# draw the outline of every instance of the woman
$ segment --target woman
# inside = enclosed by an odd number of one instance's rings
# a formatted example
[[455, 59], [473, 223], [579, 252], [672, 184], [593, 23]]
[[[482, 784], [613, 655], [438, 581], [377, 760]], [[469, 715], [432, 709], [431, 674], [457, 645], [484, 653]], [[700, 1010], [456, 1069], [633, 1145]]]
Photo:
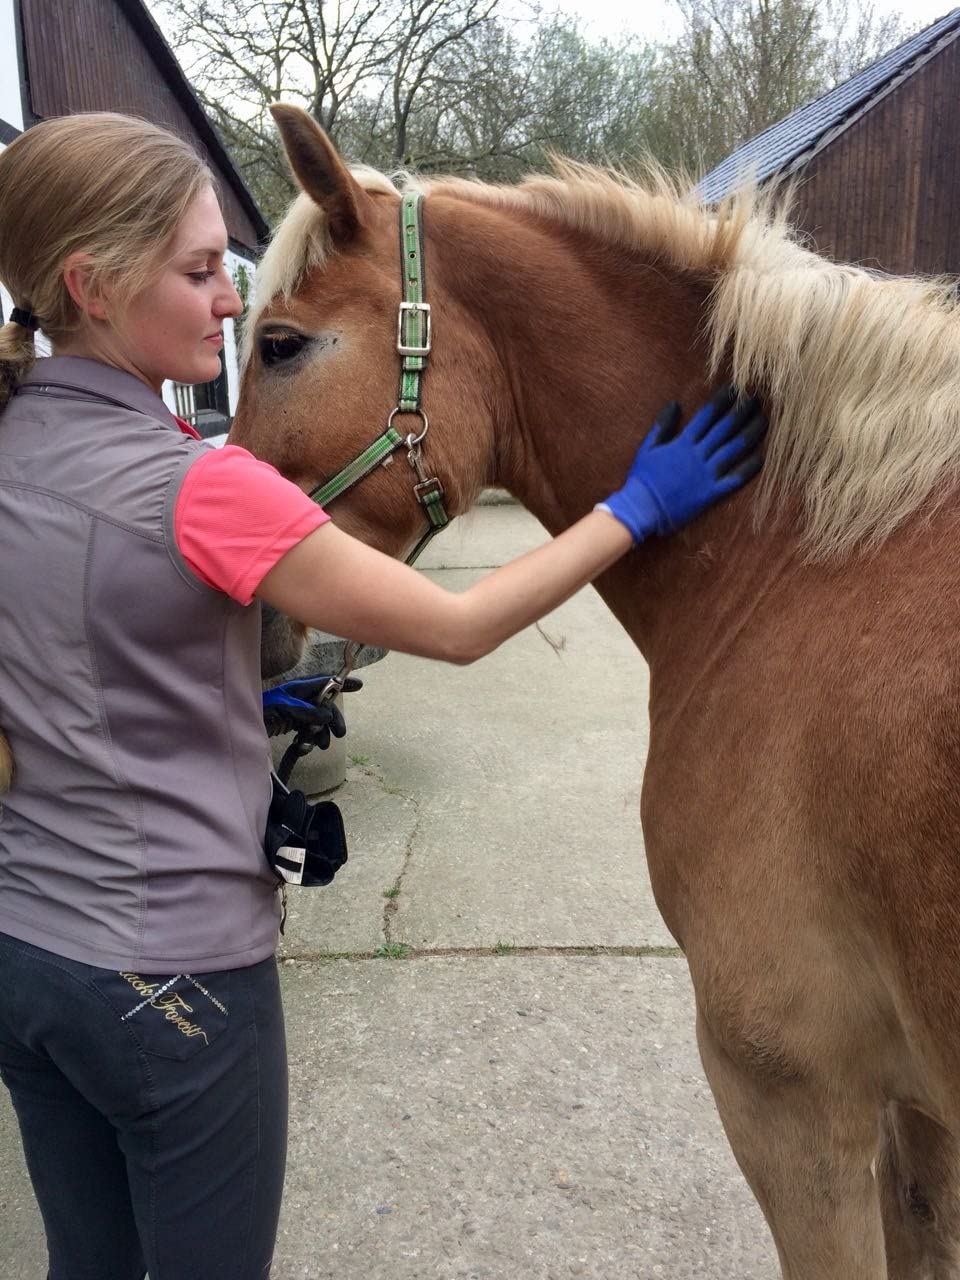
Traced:
[[[0, 721], [16, 765], [0, 826], [0, 1071], [11, 1093], [47, 1235], [51, 1280], [185, 1280], [268, 1276], [279, 1211], [286, 1142], [286, 1059], [276, 969], [277, 881], [262, 848], [271, 791], [259, 685], [259, 599], [311, 625], [387, 647], [459, 663], [470, 662], [551, 610], [646, 536], [668, 533], [753, 476], [764, 425], [753, 402], [733, 411], [733, 391], [724, 392], [677, 435], [679, 409], [672, 405], [643, 442], [624, 487], [562, 536], [455, 595], [342, 533], [298, 488], [241, 449], [210, 450], [168, 412], [159, 395], [164, 379], [203, 383], [218, 374], [223, 322], [241, 307], [224, 265], [227, 237], [209, 172], [184, 142], [147, 123], [109, 114], [51, 120], [28, 131], [0, 156], [0, 275], [17, 305], [0, 334]], [[35, 328], [52, 342], [53, 357], [35, 361]]]

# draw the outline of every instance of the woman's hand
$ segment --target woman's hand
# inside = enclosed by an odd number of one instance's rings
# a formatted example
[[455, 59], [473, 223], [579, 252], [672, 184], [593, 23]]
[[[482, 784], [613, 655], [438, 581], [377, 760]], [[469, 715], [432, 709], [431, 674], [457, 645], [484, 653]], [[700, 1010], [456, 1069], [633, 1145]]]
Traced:
[[[331, 734], [340, 739], [347, 733], [342, 714], [334, 701], [320, 702], [332, 679], [328, 674], [285, 681], [262, 692], [262, 708], [264, 723], [268, 736], [275, 736], [296, 730], [309, 731], [315, 744], [325, 749], [329, 746]], [[344, 682], [341, 692], [351, 692], [362, 688], [362, 680], [351, 678]]]
[[734, 407], [738, 395], [734, 387], [726, 387], [701, 409], [678, 434], [681, 407], [673, 401], [664, 408], [638, 450], [624, 486], [599, 506], [627, 526], [636, 544], [651, 534], [667, 534], [683, 526], [716, 502], [741, 487], [758, 472], [763, 462], [758, 450], [768, 426], [755, 398]]

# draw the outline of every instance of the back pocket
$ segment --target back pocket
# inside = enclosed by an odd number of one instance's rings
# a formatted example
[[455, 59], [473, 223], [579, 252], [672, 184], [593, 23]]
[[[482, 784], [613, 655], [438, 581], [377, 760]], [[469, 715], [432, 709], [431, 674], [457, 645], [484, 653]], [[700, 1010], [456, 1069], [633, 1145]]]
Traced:
[[201, 1053], [226, 1029], [229, 1013], [230, 989], [230, 971], [202, 974], [151, 975], [134, 972], [100, 971], [93, 981], [117, 1013], [120, 1021], [132, 1031], [145, 1053], [158, 1057], [182, 1061]]

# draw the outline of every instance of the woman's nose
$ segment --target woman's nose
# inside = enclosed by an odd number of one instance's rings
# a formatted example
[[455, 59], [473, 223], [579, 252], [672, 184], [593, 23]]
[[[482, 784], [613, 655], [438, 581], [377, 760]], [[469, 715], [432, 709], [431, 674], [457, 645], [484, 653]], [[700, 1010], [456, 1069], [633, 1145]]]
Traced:
[[239, 316], [243, 310], [243, 303], [238, 292], [231, 281], [218, 297], [215, 311], [220, 317]]

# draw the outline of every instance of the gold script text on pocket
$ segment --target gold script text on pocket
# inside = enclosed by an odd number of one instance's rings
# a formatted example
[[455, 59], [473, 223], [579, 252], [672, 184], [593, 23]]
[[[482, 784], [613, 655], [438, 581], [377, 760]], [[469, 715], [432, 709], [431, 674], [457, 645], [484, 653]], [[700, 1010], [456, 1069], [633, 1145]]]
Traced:
[[[189, 1038], [201, 1035], [209, 1045], [209, 1037], [199, 1024], [189, 1021], [179, 1010], [191, 1014], [194, 1008], [173, 991], [163, 993], [160, 997], [149, 999], [149, 1006], [163, 1013], [165, 1019], [173, 1024], [181, 1034]], [[158, 987], [158, 983], [147, 983], [136, 973], [123, 972], [121, 975], [137, 993], [151, 998]]]
[[120, 972], [119, 976], [126, 980], [137, 993], [144, 996], [152, 996], [156, 991], [159, 985], [157, 982], [150, 983], [146, 983], [138, 974], [129, 972]]

